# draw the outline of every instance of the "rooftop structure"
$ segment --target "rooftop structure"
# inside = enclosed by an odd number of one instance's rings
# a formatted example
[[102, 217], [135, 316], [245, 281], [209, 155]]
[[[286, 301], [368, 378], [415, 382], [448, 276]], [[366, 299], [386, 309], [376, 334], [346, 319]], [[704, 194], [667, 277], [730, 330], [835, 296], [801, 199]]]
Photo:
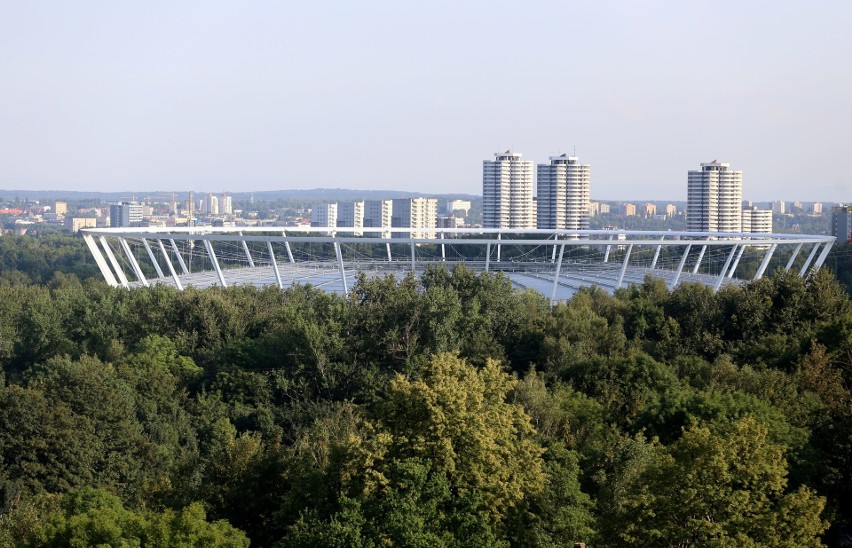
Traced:
[[[647, 275], [663, 280], [672, 288], [684, 281], [703, 283], [717, 290], [724, 286], [762, 277], [770, 268], [794, 270], [803, 276], [820, 268], [835, 240], [832, 236], [731, 233], [711, 233], [608, 230], [564, 231], [528, 229], [432, 228], [432, 236], [417, 238], [408, 236], [412, 228], [385, 228], [391, 237], [357, 237], [336, 233], [329, 236], [327, 227], [300, 228], [298, 232], [286, 232], [280, 227], [230, 227], [83, 229], [84, 239], [107, 283], [128, 288], [164, 284], [182, 289], [188, 286], [273, 285], [284, 288], [297, 284], [310, 284], [335, 293], [348, 293], [359, 272], [371, 277], [421, 275], [427, 267], [463, 265], [477, 272], [501, 272], [516, 288], [536, 290], [555, 302], [568, 299], [582, 286], [598, 286], [610, 292], [631, 283], [641, 283]], [[157, 272], [155, 277], [146, 276], [141, 266], [145, 261]]]

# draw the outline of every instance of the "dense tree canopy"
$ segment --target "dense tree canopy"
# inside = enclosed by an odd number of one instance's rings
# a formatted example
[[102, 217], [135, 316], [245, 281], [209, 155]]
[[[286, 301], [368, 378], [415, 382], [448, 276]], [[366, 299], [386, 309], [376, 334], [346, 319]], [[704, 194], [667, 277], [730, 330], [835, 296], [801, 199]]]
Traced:
[[837, 543], [852, 524], [852, 311], [847, 295], [826, 270], [807, 280], [783, 273], [715, 293], [703, 286], [683, 284], [673, 291], [654, 280], [610, 294], [598, 289], [580, 291], [571, 301], [551, 307], [539, 293], [514, 291], [507, 278], [431, 268], [419, 279], [361, 279], [346, 298], [303, 286], [288, 289], [241, 287], [178, 291], [165, 287], [124, 291], [83, 276], [0, 275], [0, 545], [114, 544], [258, 546], [564, 546], [579, 541], [597, 545], [768, 545]]

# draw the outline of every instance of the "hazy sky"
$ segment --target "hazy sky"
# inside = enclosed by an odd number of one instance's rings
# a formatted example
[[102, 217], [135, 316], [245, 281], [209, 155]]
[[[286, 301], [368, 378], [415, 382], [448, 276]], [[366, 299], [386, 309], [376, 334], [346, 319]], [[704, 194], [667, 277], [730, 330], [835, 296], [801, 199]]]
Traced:
[[592, 167], [592, 198], [686, 199], [686, 171], [717, 158], [744, 172], [744, 198], [852, 201], [852, 1], [752, 1], [555, 2], [439, 1], [286, 2], [282, 1], [80, 1], [0, 0], [0, 188], [30, 189], [238, 191], [330, 187], [481, 193], [482, 161], [509, 147], [540, 163], [553, 154], [573, 151]]

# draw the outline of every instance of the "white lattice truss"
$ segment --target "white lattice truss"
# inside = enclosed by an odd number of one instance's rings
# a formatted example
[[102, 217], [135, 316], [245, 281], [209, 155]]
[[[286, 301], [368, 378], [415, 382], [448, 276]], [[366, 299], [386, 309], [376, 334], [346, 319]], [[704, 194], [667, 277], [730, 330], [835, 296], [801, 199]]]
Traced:
[[330, 292], [348, 294], [360, 272], [369, 277], [419, 275], [431, 264], [450, 268], [460, 263], [476, 272], [502, 272], [516, 288], [537, 290], [555, 302], [568, 299], [582, 286], [597, 286], [611, 292], [630, 283], [640, 283], [648, 276], [663, 279], [671, 289], [683, 281], [700, 282], [718, 291], [723, 285], [743, 283], [746, 270], [750, 279], [762, 278], [775, 257], [772, 269], [793, 269], [803, 276], [816, 272], [823, 264], [835, 240], [823, 235], [590, 230], [580, 231], [473, 229], [429, 229], [427, 238], [410, 238], [411, 229], [380, 229], [387, 237], [354, 236], [352, 231], [370, 229], [255, 227], [198, 227], [184, 228], [138, 227], [83, 230], [84, 239], [108, 285], [130, 288], [164, 283], [180, 289], [245, 284], [285, 288], [297, 284], [310, 284]]

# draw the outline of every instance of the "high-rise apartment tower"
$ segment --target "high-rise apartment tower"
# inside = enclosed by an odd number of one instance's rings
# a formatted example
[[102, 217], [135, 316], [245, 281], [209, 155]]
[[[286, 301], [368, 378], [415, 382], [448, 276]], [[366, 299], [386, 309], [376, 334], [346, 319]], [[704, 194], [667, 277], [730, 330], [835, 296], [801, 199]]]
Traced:
[[122, 227], [139, 226], [143, 219], [143, 205], [133, 202], [125, 202], [118, 204], [110, 205], [110, 227]]
[[521, 160], [522, 154], [508, 150], [502, 153], [496, 153], [493, 161], [483, 161], [483, 228], [535, 228], [535, 212], [533, 201], [534, 162]]
[[589, 228], [590, 164], [580, 164], [577, 156], [562, 155], [550, 157], [550, 163], [537, 165], [537, 229], [572, 229], [585, 230]]
[[701, 164], [701, 171], [688, 171], [687, 220], [687, 230], [705, 232], [740, 232], [742, 219], [742, 172], [729, 170], [731, 164], [715, 161]]
[[836, 238], [838, 243], [848, 242], [852, 242], [852, 205], [840, 205], [832, 208], [831, 233]]

